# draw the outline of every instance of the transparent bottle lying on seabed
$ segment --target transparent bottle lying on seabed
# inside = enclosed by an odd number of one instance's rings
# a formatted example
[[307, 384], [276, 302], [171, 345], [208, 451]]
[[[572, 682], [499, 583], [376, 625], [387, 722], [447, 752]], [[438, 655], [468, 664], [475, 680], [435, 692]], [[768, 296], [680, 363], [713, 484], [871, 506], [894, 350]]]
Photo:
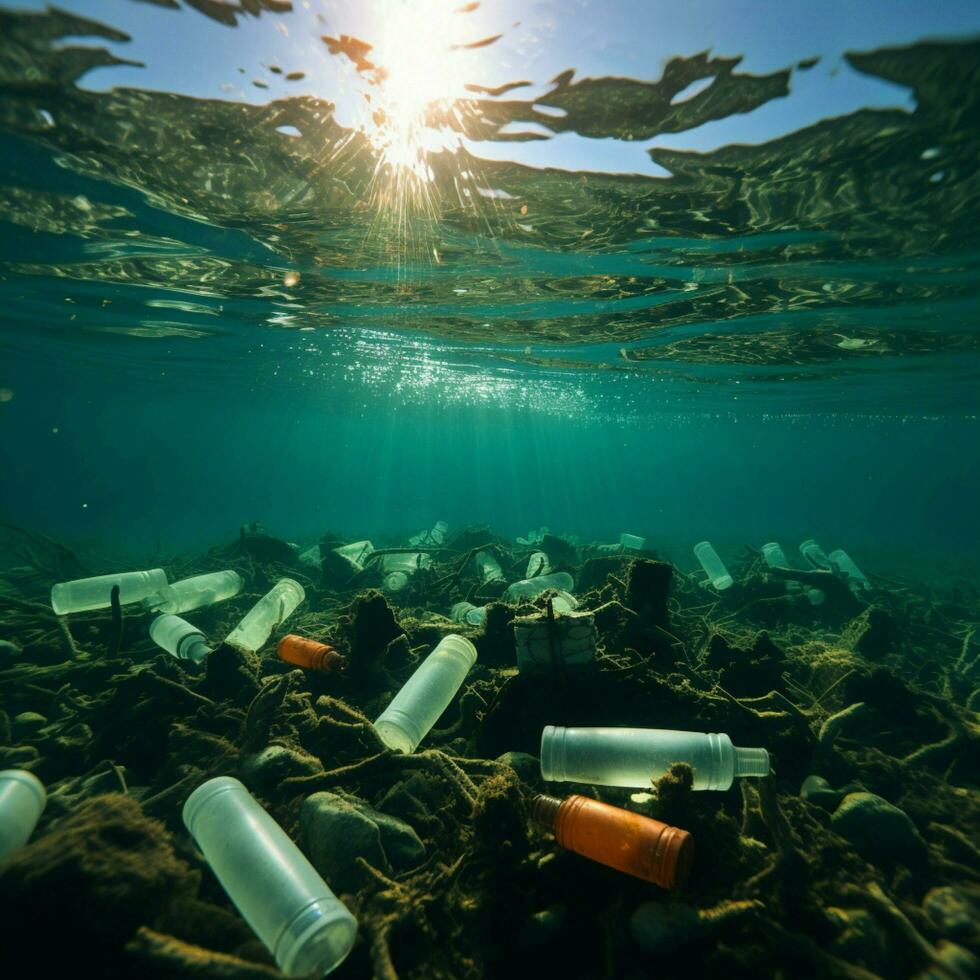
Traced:
[[274, 629], [281, 625], [305, 598], [305, 591], [299, 583], [289, 578], [281, 578], [270, 591], [257, 602], [236, 627], [225, 639], [225, 643], [245, 652], [255, 653], [265, 644]]
[[155, 594], [144, 599], [142, 604], [146, 610], [172, 614], [178, 614], [196, 609], [232, 598], [240, 592], [243, 586], [243, 581], [240, 575], [232, 570], [224, 570], [183, 579], [163, 587]]
[[[777, 542], [770, 542], [762, 546], [762, 554], [769, 568], [791, 568], [783, 550]], [[820, 606], [825, 600], [825, 595], [821, 590], [814, 588], [809, 588], [804, 590], [808, 600], [813, 606]], [[803, 584], [788, 578], [784, 583], [788, 592], [797, 593], [804, 591]]]

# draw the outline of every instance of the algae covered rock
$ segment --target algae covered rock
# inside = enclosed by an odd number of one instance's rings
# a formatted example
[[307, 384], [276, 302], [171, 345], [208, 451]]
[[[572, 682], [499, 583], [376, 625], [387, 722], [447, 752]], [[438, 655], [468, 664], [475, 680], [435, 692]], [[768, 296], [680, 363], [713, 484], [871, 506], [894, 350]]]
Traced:
[[950, 939], [975, 945], [980, 939], [980, 889], [975, 886], [972, 892], [959, 888], [944, 886], [931, 889], [925, 896], [922, 903], [922, 908], [929, 920], [939, 933]]
[[672, 951], [701, 937], [706, 931], [697, 909], [684, 903], [651, 901], [641, 904], [630, 917], [629, 924], [630, 933], [635, 942], [647, 953], [659, 955]]
[[414, 866], [424, 858], [425, 847], [412, 827], [403, 821], [378, 811], [357, 799], [325, 791], [313, 794], [304, 801], [300, 813], [300, 831], [303, 848], [315, 867], [337, 891], [355, 891], [359, 886], [362, 873], [357, 864], [358, 856], [386, 874]]
[[849, 624], [843, 635], [844, 643], [871, 660], [879, 660], [895, 649], [895, 629], [891, 616], [883, 609], [876, 607], [869, 607]]
[[540, 763], [538, 757], [531, 754], [522, 752], [508, 751], [497, 757], [497, 761], [511, 767], [522, 781], [529, 783], [540, 781]]
[[913, 865], [921, 862], [926, 852], [925, 844], [914, 824], [905, 812], [881, 797], [868, 792], [854, 792], [846, 795], [831, 817], [832, 830], [850, 842], [862, 857], [873, 862]]
[[804, 781], [801, 787], [800, 794], [801, 798], [830, 812], [838, 806], [845, 794], [844, 791], [834, 789], [826, 779], [818, 775], [810, 775]]
[[245, 784], [263, 794], [267, 794], [272, 791], [285, 779], [290, 777], [315, 775], [324, 771], [322, 763], [314, 756], [283, 745], [273, 744], [245, 758], [241, 765], [241, 774]]

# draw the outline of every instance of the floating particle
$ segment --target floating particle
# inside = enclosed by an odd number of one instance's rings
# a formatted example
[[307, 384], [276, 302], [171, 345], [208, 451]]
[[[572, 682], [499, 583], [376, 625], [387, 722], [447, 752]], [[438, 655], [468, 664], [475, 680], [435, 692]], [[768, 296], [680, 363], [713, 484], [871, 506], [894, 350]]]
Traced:
[[283, 282], [284, 286], [288, 288], [296, 286], [300, 281], [300, 273], [293, 271], [289, 271], [284, 275]]
[[305, 76], [305, 72], [301, 71], [294, 71], [286, 74], [285, 76], [285, 80], [290, 81], [295, 81], [302, 80]]
[[5, 387], [0, 387], [0, 403], [6, 403], [12, 401], [14, 394], [12, 389]]
[[252, 83], [255, 87], [262, 89], [268, 89], [269, 85], [265, 82], [260, 80], [253, 80]]

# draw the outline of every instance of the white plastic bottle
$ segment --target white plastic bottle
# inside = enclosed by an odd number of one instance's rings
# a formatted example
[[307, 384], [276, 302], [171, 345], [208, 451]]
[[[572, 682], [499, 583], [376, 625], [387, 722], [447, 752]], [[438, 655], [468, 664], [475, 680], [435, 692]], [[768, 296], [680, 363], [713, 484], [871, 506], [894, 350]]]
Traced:
[[813, 568], [830, 570], [832, 566], [829, 558], [824, 552], [814, 539], [809, 539], [800, 544], [799, 549], [802, 555]]
[[763, 545], [761, 549], [764, 558], [768, 567], [773, 568], [791, 568], [784, 552], [779, 543], [775, 542], [770, 542]]
[[723, 562], [709, 541], [703, 541], [694, 547], [694, 553], [708, 577], [708, 580], [716, 590], [721, 591], [728, 589], [733, 583], [733, 579]]
[[481, 577], [483, 584], [487, 584], [497, 581], [502, 581], [504, 577], [501, 567], [495, 558], [490, 552], [484, 550], [477, 553], [474, 557], [474, 563]]
[[181, 580], [164, 587], [155, 595], [143, 600], [143, 605], [150, 611], [178, 614], [230, 599], [241, 591], [243, 584], [241, 576], [233, 570], [225, 570], [201, 575]]
[[111, 603], [111, 591], [114, 586], [119, 586], [119, 598], [121, 605], [138, 602], [158, 592], [167, 586], [167, 576], [161, 568], [149, 570], [105, 575], [56, 584], [51, 588], [51, 605], [57, 616], [110, 607]]
[[157, 645], [177, 658], [200, 664], [212, 652], [203, 633], [185, 620], [173, 614], [165, 614], [157, 617], [151, 622], [149, 629], [150, 637]]
[[868, 590], [872, 588], [871, 583], [845, 551], [839, 549], [830, 553], [828, 558], [838, 570], [846, 576], [851, 587], [856, 590]]
[[272, 954], [280, 970], [288, 976], [326, 975], [346, 959], [356, 939], [357, 921], [285, 832], [237, 779], [225, 776], [211, 779], [192, 793], [183, 807], [183, 821], [231, 901]]
[[486, 607], [478, 607], [468, 602], [459, 602], [454, 605], [451, 610], [451, 617], [455, 623], [466, 623], [470, 625], [477, 626], [483, 625], [486, 619]]
[[531, 579], [538, 576], [549, 575], [551, 568], [550, 561], [546, 553], [542, 551], [536, 551], [529, 558], [526, 571], [526, 579]]
[[383, 741], [392, 749], [404, 753], [412, 753], [451, 702], [477, 658], [477, 651], [471, 642], [455, 633], [444, 637], [419, 666], [373, 725]]
[[26, 844], [34, 830], [46, 803], [46, 793], [43, 784], [31, 773], [25, 770], [10, 769], [0, 771], [0, 861], [17, 848]]
[[652, 780], [663, 776], [673, 763], [689, 763], [694, 771], [693, 790], [727, 790], [736, 777], [763, 777], [770, 772], [769, 752], [761, 748], [735, 748], [727, 734], [709, 734], [668, 730], [625, 728], [567, 728], [548, 726], [542, 732], [540, 759], [542, 777], [549, 781], [569, 781], [600, 785], [649, 789]]
[[373, 544], [368, 540], [362, 540], [333, 549], [335, 553], [347, 558], [359, 565], [363, 565], [366, 559], [373, 553], [374, 549]]
[[547, 575], [540, 575], [534, 578], [522, 580], [513, 583], [504, 591], [503, 599], [508, 602], [515, 602], [521, 598], [531, 599], [550, 589], [560, 590], [564, 592], [570, 592], [574, 585], [574, 580], [568, 572], [558, 572]]
[[255, 604], [238, 625], [225, 639], [225, 643], [247, 652], [254, 653], [264, 645], [275, 628], [282, 624], [295, 609], [305, 598], [305, 591], [299, 583], [289, 578], [284, 578], [279, 580], [273, 588]]

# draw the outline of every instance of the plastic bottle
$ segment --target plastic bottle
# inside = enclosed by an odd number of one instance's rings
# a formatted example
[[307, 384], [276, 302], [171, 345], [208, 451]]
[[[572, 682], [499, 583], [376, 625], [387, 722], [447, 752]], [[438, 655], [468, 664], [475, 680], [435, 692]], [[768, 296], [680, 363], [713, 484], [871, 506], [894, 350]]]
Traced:
[[384, 591], [391, 592], [399, 591], [407, 586], [411, 576], [406, 573], [401, 571], [396, 571], [385, 575], [382, 581], [382, 588]]
[[484, 550], [477, 553], [474, 558], [474, 562], [484, 585], [497, 581], [502, 581], [504, 577], [502, 570], [498, 562], [490, 552]]
[[569, 781], [622, 787], [649, 788], [651, 781], [664, 775], [674, 762], [690, 763], [694, 771], [693, 790], [727, 790], [736, 776], [764, 777], [770, 772], [769, 752], [760, 748], [735, 748], [727, 734], [710, 734], [667, 730], [605, 727], [589, 728], [567, 728], [548, 726], [542, 732], [540, 759], [542, 777], [549, 781]]
[[151, 639], [160, 647], [178, 659], [199, 663], [203, 662], [211, 652], [204, 634], [190, 623], [173, 614], [164, 614], [155, 618], [150, 625], [149, 632]]
[[814, 539], [809, 539], [800, 544], [799, 548], [800, 552], [810, 565], [816, 568], [828, 570], [832, 568], [830, 559], [819, 546]]
[[693, 860], [693, 840], [690, 833], [637, 813], [579, 795], [573, 795], [563, 800], [539, 794], [532, 800], [531, 815], [537, 823], [554, 834], [559, 845], [590, 859], [668, 889], [684, 883], [689, 876]]
[[383, 572], [404, 572], [410, 575], [421, 568], [429, 568], [432, 563], [431, 556], [425, 553], [413, 552], [400, 553], [383, 555], [381, 559], [381, 568]]
[[364, 561], [373, 553], [374, 549], [373, 544], [368, 540], [363, 540], [333, 549], [335, 553], [347, 558], [359, 565], [363, 565]]
[[293, 634], [287, 634], [280, 640], [277, 648], [278, 656], [284, 661], [307, 669], [326, 672], [345, 670], [347, 663], [346, 658], [329, 645]]
[[632, 534], [622, 533], [619, 538], [619, 543], [622, 548], [634, 550], [644, 550], [646, 547], [646, 539]]
[[284, 578], [279, 580], [273, 588], [255, 604], [238, 625], [225, 639], [225, 643], [247, 652], [254, 653], [263, 646], [275, 628], [282, 624], [305, 597], [305, 591], [299, 583], [289, 578]]
[[46, 803], [46, 793], [43, 784], [31, 773], [25, 770], [10, 769], [0, 771], [0, 861], [17, 848], [26, 844], [34, 830]]
[[552, 600], [552, 606], [553, 612], [562, 614], [572, 612], [578, 608], [578, 601], [572, 594], [562, 590], [558, 590]]
[[167, 576], [161, 568], [151, 570], [112, 574], [55, 584], [51, 590], [51, 605], [56, 615], [62, 615], [109, 607], [111, 603], [111, 591], [114, 586], [119, 586], [119, 598], [121, 605], [138, 602], [160, 591], [167, 586]]
[[546, 575], [540, 575], [532, 579], [521, 580], [511, 584], [504, 593], [503, 600], [510, 602], [515, 602], [521, 598], [532, 599], [548, 589], [554, 589], [568, 592], [574, 587], [574, 581], [571, 575], [565, 572], [559, 572]]
[[381, 738], [390, 748], [403, 753], [412, 753], [451, 702], [477, 658], [476, 648], [465, 638], [454, 633], [444, 637], [437, 646], [418, 667], [374, 724]]
[[321, 559], [321, 553], [319, 544], [317, 544], [299, 554], [297, 559], [301, 562], [312, 567], [320, 568]]
[[709, 582], [716, 590], [721, 591], [728, 589], [733, 583], [733, 579], [712, 545], [706, 540], [694, 547], [694, 553], [708, 577]]
[[234, 570], [225, 570], [184, 579], [164, 587], [158, 593], [143, 600], [143, 604], [148, 610], [173, 614], [179, 614], [229, 599], [239, 593], [243, 585], [242, 577]]
[[845, 551], [838, 549], [829, 554], [828, 559], [841, 572], [847, 577], [849, 585], [858, 589], [870, 590], [872, 587], [870, 582]]
[[486, 607], [478, 607], [468, 602], [459, 602], [454, 605], [451, 610], [451, 617], [455, 623], [466, 623], [470, 625], [477, 626], [484, 625], [486, 618]]
[[526, 571], [526, 578], [528, 579], [549, 574], [550, 570], [550, 561], [546, 553], [541, 551], [537, 551], [532, 554], [529, 559]]
[[761, 551], [768, 567], [773, 568], [789, 568], [790, 566], [781, 546], [776, 542], [771, 542], [763, 545]]
[[271, 952], [280, 970], [291, 977], [314, 972], [320, 977], [336, 968], [348, 955], [356, 939], [357, 922], [290, 838], [237, 779], [225, 776], [209, 780], [191, 794], [183, 808], [183, 821], [224, 890], [254, 932]]

